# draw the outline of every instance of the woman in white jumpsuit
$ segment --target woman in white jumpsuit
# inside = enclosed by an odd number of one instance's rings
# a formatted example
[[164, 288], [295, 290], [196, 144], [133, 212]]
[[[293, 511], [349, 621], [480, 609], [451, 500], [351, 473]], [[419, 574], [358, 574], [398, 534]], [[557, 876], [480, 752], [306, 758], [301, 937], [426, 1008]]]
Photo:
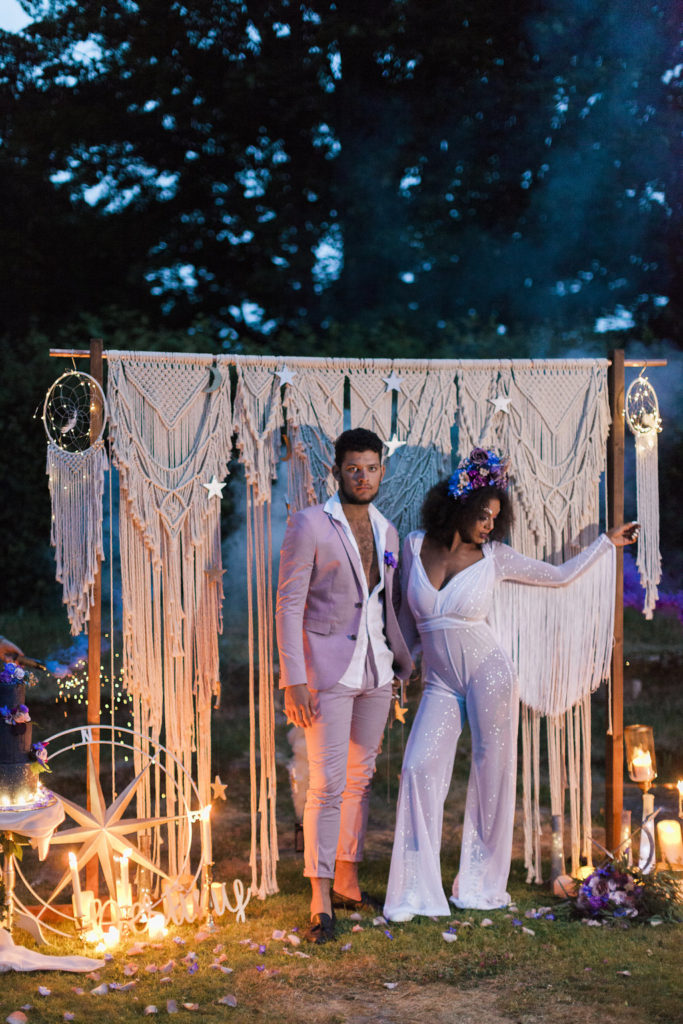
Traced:
[[388, 920], [405, 921], [416, 915], [446, 915], [450, 913], [441, 880], [440, 853], [444, 802], [449, 788], [457, 742], [467, 719], [472, 734], [472, 761], [467, 794], [459, 872], [454, 883], [452, 902], [460, 908], [493, 909], [511, 902], [506, 887], [510, 867], [516, 784], [518, 691], [514, 668], [487, 623], [496, 585], [503, 580], [558, 587], [576, 578], [614, 543], [619, 547], [636, 539], [638, 528], [633, 523], [614, 529], [563, 565], [555, 566], [528, 558], [491, 538], [507, 532], [511, 517], [504, 463], [493, 453], [477, 448], [449, 480], [436, 485], [427, 496], [422, 514], [427, 530], [410, 533], [404, 544], [402, 564], [403, 600], [401, 619], [409, 646], [419, 640], [422, 650], [424, 691], [405, 752], [398, 803], [395, 837], [384, 913]]

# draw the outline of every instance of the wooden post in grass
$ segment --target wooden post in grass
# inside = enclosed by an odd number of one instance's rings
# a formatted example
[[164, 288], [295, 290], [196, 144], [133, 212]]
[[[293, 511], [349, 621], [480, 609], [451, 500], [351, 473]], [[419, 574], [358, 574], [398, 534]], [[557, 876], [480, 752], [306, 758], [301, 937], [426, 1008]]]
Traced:
[[[612, 679], [611, 719], [612, 730], [606, 736], [605, 821], [606, 834], [605, 845], [608, 850], [614, 850], [621, 842], [621, 822], [623, 803], [623, 548], [616, 550], [617, 568], [615, 603], [614, 642], [611, 667]], [[607, 478], [608, 528], [622, 523], [624, 516], [624, 457], [625, 435], [624, 404], [625, 383], [624, 350], [618, 349], [610, 353], [611, 364], [608, 371], [609, 402], [612, 419], [607, 450]]]
[[[87, 723], [91, 728], [100, 724], [101, 629], [101, 562], [98, 566], [93, 588], [93, 598], [88, 625], [88, 672], [87, 695]], [[102, 388], [103, 382], [103, 343], [101, 338], [90, 340], [90, 374]], [[96, 856], [85, 865], [86, 888], [94, 892], [96, 898], [99, 890], [99, 863]], [[102, 411], [99, 402], [93, 402], [91, 409], [91, 440], [98, 438], [102, 425]], [[99, 745], [95, 741], [92, 745], [92, 754], [95, 766], [95, 772], [99, 777], [100, 757]], [[92, 810], [90, 786], [90, 774], [86, 772], [87, 784], [87, 810]], [[99, 730], [92, 728], [93, 740], [99, 739]]]

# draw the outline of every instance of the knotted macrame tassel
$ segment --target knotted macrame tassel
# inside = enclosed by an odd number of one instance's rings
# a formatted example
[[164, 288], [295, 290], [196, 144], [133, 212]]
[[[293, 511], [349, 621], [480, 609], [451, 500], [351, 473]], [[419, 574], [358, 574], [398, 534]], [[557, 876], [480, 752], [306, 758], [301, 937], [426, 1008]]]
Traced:
[[100, 564], [104, 557], [102, 531], [104, 476], [108, 463], [103, 441], [99, 440], [84, 452], [67, 452], [52, 442], [48, 442], [46, 471], [48, 476], [52, 510], [50, 543], [55, 549], [56, 579], [61, 584], [72, 636], [81, 633], [89, 620], [95, 580]]
[[636, 459], [637, 515], [641, 528], [638, 547], [637, 562], [641, 583], [645, 590], [643, 613], [646, 619], [652, 619], [654, 610], [658, 597], [658, 587], [661, 577], [661, 559], [659, 541], [658, 443], [658, 435], [656, 429], [645, 433], [637, 433], [635, 439]]

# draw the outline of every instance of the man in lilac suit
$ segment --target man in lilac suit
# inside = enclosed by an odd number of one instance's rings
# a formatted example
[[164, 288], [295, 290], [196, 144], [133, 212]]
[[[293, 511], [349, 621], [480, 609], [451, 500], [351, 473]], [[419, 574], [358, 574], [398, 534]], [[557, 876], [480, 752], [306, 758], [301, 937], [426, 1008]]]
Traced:
[[312, 886], [311, 923], [304, 937], [318, 944], [334, 939], [334, 907], [357, 909], [373, 900], [359, 888], [358, 866], [363, 854], [371, 780], [390, 706], [394, 678], [406, 679], [412, 670], [411, 658], [396, 621], [401, 589], [396, 571], [400, 540], [394, 527], [372, 504], [384, 475], [381, 439], [370, 430], [358, 429], [343, 432], [335, 443], [334, 475], [340, 490], [325, 503], [300, 510], [290, 520], [281, 551], [276, 616], [280, 669], [286, 715], [292, 723], [305, 729], [310, 780], [304, 812], [304, 873]]

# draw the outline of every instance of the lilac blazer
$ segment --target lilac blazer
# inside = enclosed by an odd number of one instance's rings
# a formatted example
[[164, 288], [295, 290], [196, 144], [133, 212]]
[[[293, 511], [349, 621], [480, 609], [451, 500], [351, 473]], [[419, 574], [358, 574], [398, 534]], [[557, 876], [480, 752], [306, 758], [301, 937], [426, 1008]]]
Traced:
[[[361, 617], [363, 591], [357, 554], [350, 543], [341, 524], [323, 510], [323, 505], [314, 505], [297, 512], [288, 525], [281, 551], [276, 611], [276, 622], [280, 669], [280, 688], [307, 682], [311, 689], [322, 690], [332, 687], [341, 679], [352, 658]], [[395, 569], [385, 564], [384, 573], [385, 633], [388, 645], [394, 656], [394, 673], [398, 678], [407, 679], [412, 669], [411, 657], [398, 625], [397, 614], [400, 601], [400, 582]], [[398, 533], [390, 523], [387, 535], [387, 550], [399, 553]], [[383, 558], [384, 552], [378, 552], [378, 557]]]

